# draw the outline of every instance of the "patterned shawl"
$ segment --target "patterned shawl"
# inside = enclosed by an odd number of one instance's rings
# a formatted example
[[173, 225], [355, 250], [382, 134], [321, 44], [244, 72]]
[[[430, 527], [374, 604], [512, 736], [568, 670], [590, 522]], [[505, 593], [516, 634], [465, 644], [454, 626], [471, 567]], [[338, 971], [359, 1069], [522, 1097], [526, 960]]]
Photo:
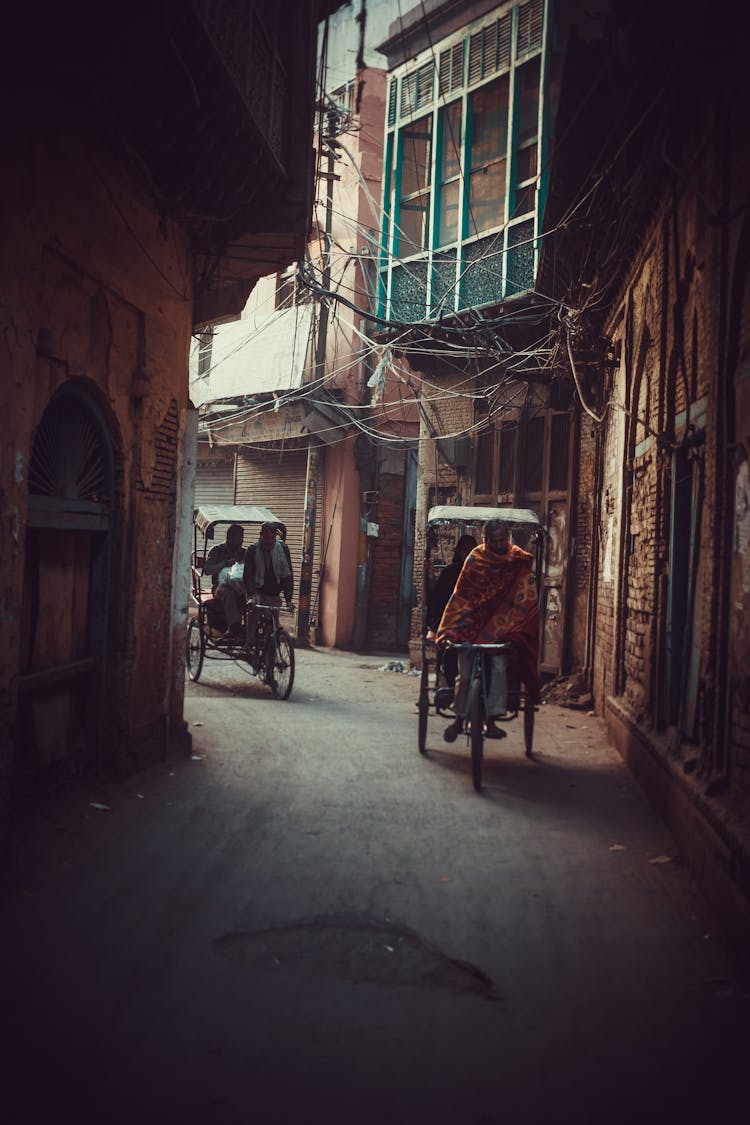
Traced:
[[474, 549], [466, 559], [451, 597], [446, 606], [437, 630], [438, 644], [448, 639], [453, 642], [492, 643], [511, 640], [516, 648], [520, 677], [534, 698], [538, 698], [540, 686], [538, 670], [539, 648], [539, 619], [536, 583], [532, 571], [533, 556], [515, 545], [510, 546], [506, 555], [496, 555], [483, 544]]

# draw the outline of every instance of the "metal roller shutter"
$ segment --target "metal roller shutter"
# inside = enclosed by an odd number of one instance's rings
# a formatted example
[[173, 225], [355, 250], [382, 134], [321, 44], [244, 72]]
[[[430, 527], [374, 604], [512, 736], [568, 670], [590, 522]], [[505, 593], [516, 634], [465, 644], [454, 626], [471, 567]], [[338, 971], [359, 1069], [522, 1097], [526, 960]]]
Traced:
[[[287, 528], [287, 540], [294, 571], [295, 604], [297, 602], [301, 569], [304, 526], [304, 506], [307, 460], [306, 449], [277, 452], [244, 449], [239, 452], [237, 466], [236, 503], [259, 503], [268, 507]], [[322, 475], [318, 485], [311, 599], [311, 607], [315, 605], [318, 617], [317, 594], [321, 556], [324, 489]], [[297, 623], [295, 614], [294, 631]]]
[[220, 459], [199, 460], [196, 465], [195, 494], [195, 507], [210, 504], [234, 504], [234, 469], [233, 460]]

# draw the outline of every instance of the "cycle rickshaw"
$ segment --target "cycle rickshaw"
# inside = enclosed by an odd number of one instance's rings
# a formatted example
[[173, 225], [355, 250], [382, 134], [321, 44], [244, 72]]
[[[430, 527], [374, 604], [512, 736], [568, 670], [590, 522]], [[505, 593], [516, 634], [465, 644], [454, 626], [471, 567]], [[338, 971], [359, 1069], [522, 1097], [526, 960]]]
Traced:
[[[241, 524], [246, 533], [264, 523], [274, 523], [283, 541], [286, 537], [286, 527], [265, 507], [253, 505], [206, 505], [194, 511], [194, 538], [192, 560], [192, 604], [186, 644], [186, 665], [190, 680], [199, 681], [205, 658], [231, 659], [243, 665], [269, 687], [274, 698], [286, 700], [291, 693], [295, 668], [293, 637], [279, 624], [278, 608], [254, 605], [251, 599], [244, 605], [240, 636], [227, 635], [227, 622], [221, 602], [214, 595], [211, 579], [204, 571], [207, 556], [214, 540], [216, 528], [233, 524]], [[251, 608], [254, 615], [255, 630], [251, 641], [248, 626]]]
[[[534, 572], [539, 586], [545, 532], [535, 512], [523, 509], [444, 505], [430, 508], [427, 521], [422, 606], [421, 656], [422, 661], [418, 707], [418, 745], [420, 753], [425, 754], [429, 713], [446, 718], [456, 717], [448, 710], [454, 695], [443, 674], [444, 655], [428, 635], [428, 597], [431, 579], [436, 578], [435, 570], [446, 564], [458, 535], [471, 534], [480, 542], [483, 524], [490, 519], [501, 519], [510, 529], [515, 543], [535, 556]], [[498, 721], [508, 722], [523, 716], [525, 755], [532, 756], [535, 701], [522, 684], [514, 658], [514, 645], [507, 642], [500, 644], [462, 644], [451, 647], [472, 651], [472, 661], [470, 683], [463, 731], [470, 745], [473, 786], [478, 791], [481, 787], [485, 733], [488, 719], [487, 704], [489, 677], [486, 658], [496, 653], [504, 653], [508, 659], [508, 689], [506, 714]]]

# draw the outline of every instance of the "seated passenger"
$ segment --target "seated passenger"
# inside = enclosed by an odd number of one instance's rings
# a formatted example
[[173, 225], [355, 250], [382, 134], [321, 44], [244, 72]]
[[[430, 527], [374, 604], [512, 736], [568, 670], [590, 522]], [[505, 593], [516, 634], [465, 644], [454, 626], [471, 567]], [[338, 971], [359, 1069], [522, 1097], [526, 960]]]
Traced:
[[244, 564], [246, 553], [242, 546], [244, 531], [240, 525], [232, 524], [227, 530], [225, 543], [214, 546], [208, 554], [204, 568], [204, 573], [212, 577], [213, 594], [220, 601], [226, 618], [227, 626], [226, 636], [242, 637], [241, 619], [246, 599], [246, 594], [241, 572], [232, 569], [238, 564]]
[[[495, 644], [508, 641], [513, 643], [521, 678], [534, 701], [538, 698], [540, 687], [538, 671], [539, 647], [539, 620], [536, 584], [532, 570], [533, 556], [511, 542], [508, 526], [500, 519], [491, 519], [484, 524], [482, 544], [470, 553], [461, 571], [453, 593], [446, 606], [437, 630], [437, 644], [469, 642], [475, 644]], [[503, 652], [492, 655], [492, 667], [487, 701], [488, 721], [487, 734], [500, 738], [504, 734], [493, 721], [505, 713], [507, 706], [507, 656]], [[459, 654], [459, 670], [454, 706], [456, 718], [445, 730], [443, 736], [446, 741], [453, 742], [463, 727], [472, 665], [472, 652], [462, 650]]]
[[[444, 567], [434, 584], [430, 589], [427, 596], [427, 613], [428, 639], [434, 640], [445, 607], [454, 589], [457, 580], [464, 563], [471, 550], [477, 546], [477, 540], [471, 534], [464, 534], [459, 539], [454, 550], [452, 563]], [[450, 692], [450, 701], [452, 700], [457, 672], [458, 660], [456, 650], [447, 648], [444, 652], [442, 663], [443, 672]]]

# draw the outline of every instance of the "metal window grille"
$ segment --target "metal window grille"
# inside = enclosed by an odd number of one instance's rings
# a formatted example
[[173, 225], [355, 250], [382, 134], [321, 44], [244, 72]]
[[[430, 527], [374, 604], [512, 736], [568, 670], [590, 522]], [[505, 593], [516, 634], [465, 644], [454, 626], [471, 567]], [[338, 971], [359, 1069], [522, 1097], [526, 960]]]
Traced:
[[388, 96], [387, 124], [390, 126], [394, 125], [396, 120], [398, 82], [398, 78], [392, 78], [389, 84]]
[[401, 266], [392, 268], [391, 315], [393, 319], [409, 322], [423, 320], [426, 313], [427, 283], [427, 261], [411, 261], [408, 267]]
[[433, 82], [434, 66], [431, 61], [402, 79], [400, 112], [402, 117], [422, 108], [430, 103], [433, 97]]
[[543, 0], [527, 0], [527, 2], [519, 5], [516, 44], [517, 54], [521, 55], [540, 47], [542, 40], [543, 14]]
[[510, 66], [511, 26], [512, 13], [509, 13], [472, 35], [469, 41], [469, 85], [500, 70], [505, 69]]
[[508, 233], [507, 276], [507, 296], [533, 288], [535, 279], [535, 260], [534, 223], [533, 218], [510, 227]]
[[441, 95], [446, 95], [463, 85], [463, 68], [464, 44], [462, 40], [440, 53], [439, 61], [439, 89]]

